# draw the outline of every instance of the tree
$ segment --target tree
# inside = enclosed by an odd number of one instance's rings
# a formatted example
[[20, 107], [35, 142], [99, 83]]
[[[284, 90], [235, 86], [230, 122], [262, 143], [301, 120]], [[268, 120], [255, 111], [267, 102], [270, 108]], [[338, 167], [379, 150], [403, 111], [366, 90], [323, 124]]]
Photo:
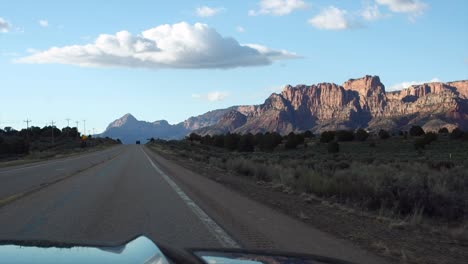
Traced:
[[321, 134], [320, 142], [327, 143], [328, 143], [334, 140], [335, 136], [335, 132], [333, 131], [326, 131]]
[[232, 151], [237, 149], [240, 138], [238, 134], [233, 134], [229, 133], [224, 136], [224, 148], [225, 148]]
[[390, 138], [390, 134], [385, 130], [381, 129], [378, 134], [380, 139], [384, 139], [383, 140]]
[[448, 134], [449, 132], [447, 128], [445, 127], [443, 127], [439, 129], [438, 133], [441, 134]]
[[215, 135], [213, 138], [213, 145], [217, 147], [223, 148], [224, 146], [224, 135]]
[[240, 137], [238, 145], [238, 151], [241, 152], [253, 152], [254, 150], [254, 136], [250, 133], [246, 134], [245, 134]]
[[298, 145], [299, 145], [298, 140], [297, 140], [295, 135], [291, 135], [293, 136], [288, 136], [286, 139], [285, 148], [288, 149], [296, 149]]
[[355, 136], [358, 141], [366, 141], [369, 136], [369, 134], [363, 129], [361, 128], [356, 131], [356, 135]]
[[459, 139], [463, 137], [464, 135], [464, 130], [463, 132], [460, 128], [456, 128], [451, 132], [450, 137], [452, 139]]
[[273, 151], [282, 141], [282, 136], [277, 133], [265, 133], [261, 138], [259, 144], [259, 146], [260, 150], [264, 151], [269, 152]]
[[199, 141], [201, 140], [201, 136], [195, 133], [191, 133], [188, 138], [189, 140], [193, 142], [194, 141]]
[[421, 136], [425, 134], [424, 129], [423, 131], [422, 127], [415, 125], [416, 126], [412, 126], [409, 132], [412, 137]]
[[312, 138], [316, 136], [309, 130], [308, 130], [304, 132], [304, 137], [307, 138]]
[[339, 141], [353, 141], [354, 139], [354, 135], [353, 131], [347, 130], [338, 130], [335, 135], [338, 142]]

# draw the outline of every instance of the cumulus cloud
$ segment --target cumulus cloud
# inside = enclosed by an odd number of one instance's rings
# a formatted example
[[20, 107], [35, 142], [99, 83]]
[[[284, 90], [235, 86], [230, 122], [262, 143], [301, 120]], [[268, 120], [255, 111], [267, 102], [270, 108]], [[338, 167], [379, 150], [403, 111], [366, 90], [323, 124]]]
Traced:
[[200, 17], [210, 17], [218, 14], [224, 11], [226, 9], [221, 7], [217, 8], [214, 8], [206, 6], [201, 6], [203, 7], [198, 7], [196, 10], [196, 14]]
[[17, 63], [32, 63], [43, 64], [47, 63], [68, 64], [89, 67], [135, 67], [157, 69], [166, 68], [189, 69], [228, 68], [267, 65], [279, 60], [299, 58], [296, 54], [285, 50], [275, 50], [268, 47], [256, 44], [239, 44], [235, 39], [221, 36], [216, 30], [205, 24], [197, 23], [193, 25], [183, 22], [172, 25], [166, 24], [144, 31], [139, 35], [133, 35], [127, 31], [120, 31], [114, 35], [102, 34], [93, 43], [85, 45], [74, 45], [62, 47], [54, 47], [16, 60]]
[[319, 14], [309, 20], [308, 22], [315, 27], [319, 29], [326, 30], [343, 30], [353, 28], [358, 26], [356, 23], [351, 17], [346, 10], [337, 8], [333, 6], [329, 6], [321, 11]]
[[420, 0], [376, 0], [376, 4], [387, 6], [392, 12], [401, 13], [405, 13], [410, 14], [409, 19], [413, 22], [417, 16], [422, 15], [427, 8], [428, 8], [428, 4]]
[[282, 16], [287, 15], [297, 10], [303, 9], [307, 8], [308, 4], [302, 0], [261, 0], [259, 4], [259, 10], [249, 10], [248, 14], [251, 16], [263, 15], [267, 15]]
[[215, 91], [205, 94], [192, 94], [192, 97], [198, 99], [206, 100], [211, 102], [220, 101], [221, 101], [225, 99], [230, 95], [229, 92], [221, 91]]
[[441, 82], [441, 80], [437, 78], [434, 78], [429, 81], [409, 81], [400, 83], [393, 85], [388, 88], [389, 91], [393, 91], [405, 89], [413, 85], [418, 85], [427, 83], [440, 82]]
[[4, 19], [0, 17], [0, 32], [5, 33], [9, 32], [9, 31], [11, 28], [11, 24]]
[[43, 27], [48, 27], [49, 26], [49, 22], [46, 20], [40, 20], [38, 21], [40, 26]]
[[240, 33], [244, 33], [246, 31], [244, 27], [240, 26], [236, 27], [236, 30]]
[[383, 16], [380, 11], [378, 5], [373, 5], [367, 4], [363, 10], [362, 10], [360, 15], [366, 20], [371, 21], [377, 20], [383, 17]]

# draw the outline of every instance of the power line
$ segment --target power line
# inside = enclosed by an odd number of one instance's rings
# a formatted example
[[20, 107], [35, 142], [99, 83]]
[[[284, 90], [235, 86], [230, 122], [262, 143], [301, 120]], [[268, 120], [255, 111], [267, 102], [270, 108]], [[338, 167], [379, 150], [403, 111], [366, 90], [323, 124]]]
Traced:
[[31, 120], [29, 120], [28, 118], [25, 120], [24, 121], [27, 125], [26, 133], [28, 144], [29, 142], [29, 123], [33, 121]]
[[23, 121], [27, 124], [27, 130], [29, 130], [29, 123], [33, 122], [32, 121], [32, 120], [27, 119]]

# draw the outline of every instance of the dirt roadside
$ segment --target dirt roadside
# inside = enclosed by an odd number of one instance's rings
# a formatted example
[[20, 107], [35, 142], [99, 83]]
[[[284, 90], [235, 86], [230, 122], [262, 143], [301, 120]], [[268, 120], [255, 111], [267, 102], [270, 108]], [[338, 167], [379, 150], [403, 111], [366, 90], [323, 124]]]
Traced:
[[191, 198], [214, 220], [244, 248], [274, 250], [314, 254], [342, 259], [358, 263], [392, 263], [365, 250], [346, 240], [341, 239], [315, 228], [293, 217], [287, 215], [232, 189], [218, 181], [209, 178], [189, 167], [185, 167], [150, 150], [145, 150], [158, 166], [170, 176], [184, 191]]
[[[323, 231], [334, 236], [347, 241], [384, 258], [391, 263], [464, 263], [468, 257], [468, 241], [454, 239], [452, 235], [441, 229], [417, 226], [410, 226], [404, 223], [398, 223], [391, 219], [387, 219], [325, 201], [314, 197], [292, 194], [287, 190], [262, 182], [254, 182], [249, 179], [237, 176], [203, 163], [194, 161], [189, 158], [181, 158], [172, 153], [151, 147], [152, 150], [162, 156], [160, 159], [167, 159], [189, 170], [202, 175], [214, 182], [221, 184], [229, 189], [280, 212], [284, 213], [309, 226]], [[162, 160], [163, 164], [168, 162]], [[379, 262], [367, 262], [371, 263], [381, 263]]]

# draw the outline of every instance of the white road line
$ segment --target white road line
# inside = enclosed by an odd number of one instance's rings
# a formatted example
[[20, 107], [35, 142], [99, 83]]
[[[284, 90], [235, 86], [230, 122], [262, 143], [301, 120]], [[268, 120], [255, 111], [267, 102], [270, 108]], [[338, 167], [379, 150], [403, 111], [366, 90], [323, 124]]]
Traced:
[[142, 147], [141, 149], [153, 167], [173, 189], [200, 220], [204, 224], [208, 230], [218, 241], [223, 247], [230, 248], [240, 248], [240, 246], [211, 218], [192, 200], [188, 197], [174, 181], [156, 165], [143, 149]]

